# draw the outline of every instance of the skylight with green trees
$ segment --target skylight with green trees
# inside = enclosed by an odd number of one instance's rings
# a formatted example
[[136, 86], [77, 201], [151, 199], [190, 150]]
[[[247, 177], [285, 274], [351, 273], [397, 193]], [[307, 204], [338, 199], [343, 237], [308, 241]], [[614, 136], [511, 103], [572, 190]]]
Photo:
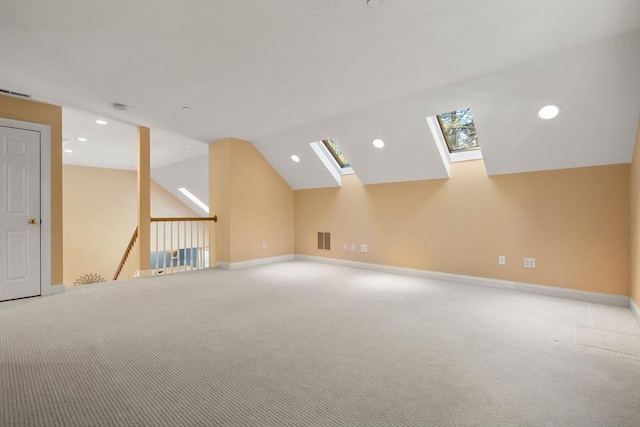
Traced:
[[321, 140], [327, 149], [331, 154], [341, 168], [346, 168], [351, 167], [341, 150], [335, 142], [331, 139]]
[[465, 108], [442, 114], [436, 115], [446, 142], [449, 152], [453, 153], [472, 150], [476, 150], [480, 148], [472, 115], [470, 108]]

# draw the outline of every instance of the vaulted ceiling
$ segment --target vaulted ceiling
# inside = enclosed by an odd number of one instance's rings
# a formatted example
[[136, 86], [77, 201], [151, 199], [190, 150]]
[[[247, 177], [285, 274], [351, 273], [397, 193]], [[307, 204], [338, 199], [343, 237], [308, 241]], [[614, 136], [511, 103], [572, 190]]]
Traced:
[[[89, 121], [99, 117], [131, 129], [138, 124], [150, 127], [158, 155], [154, 167], [180, 161], [206, 151], [204, 144], [229, 136], [251, 141], [295, 189], [338, 185], [308, 144], [329, 137], [338, 142], [364, 184], [448, 177], [448, 173], [424, 118], [462, 107], [472, 107], [487, 173], [499, 174], [630, 162], [640, 106], [640, 1], [465, 1], [361, 0], [273, 1], [64, 2], [0, 1], [0, 88], [30, 94], [36, 99], [64, 106], [67, 116]], [[127, 152], [135, 141], [109, 125], [93, 138]], [[96, 166], [131, 168], [129, 154], [109, 155], [95, 147]], [[537, 108], [549, 102], [562, 106], [559, 118], [542, 122], [536, 115]], [[65, 123], [65, 136], [73, 143], [82, 123]], [[175, 177], [194, 173], [192, 162], [187, 161], [182, 169], [176, 165]], [[371, 139], [381, 137], [387, 144], [381, 151], [372, 147]], [[112, 109], [113, 102], [129, 105], [127, 112]], [[291, 162], [290, 154], [298, 154], [301, 163]], [[90, 145], [79, 146], [89, 157]]]

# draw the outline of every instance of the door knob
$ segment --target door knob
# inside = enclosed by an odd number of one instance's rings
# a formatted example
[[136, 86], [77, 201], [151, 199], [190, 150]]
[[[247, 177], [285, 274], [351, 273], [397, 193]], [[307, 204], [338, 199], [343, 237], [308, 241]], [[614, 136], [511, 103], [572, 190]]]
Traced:
[[31, 218], [28, 222], [28, 223], [33, 225], [38, 224], [39, 221], [37, 219], [33, 218]]

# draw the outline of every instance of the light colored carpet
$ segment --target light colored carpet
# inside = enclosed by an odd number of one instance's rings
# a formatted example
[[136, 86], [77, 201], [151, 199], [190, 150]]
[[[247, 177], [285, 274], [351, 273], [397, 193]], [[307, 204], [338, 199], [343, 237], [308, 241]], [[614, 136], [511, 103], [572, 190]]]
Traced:
[[215, 270], [81, 287], [60, 295], [0, 303], [0, 426], [636, 426], [640, 426], [640, 329], [627, 309], [313, 263], [296, 261], [241, 270]]

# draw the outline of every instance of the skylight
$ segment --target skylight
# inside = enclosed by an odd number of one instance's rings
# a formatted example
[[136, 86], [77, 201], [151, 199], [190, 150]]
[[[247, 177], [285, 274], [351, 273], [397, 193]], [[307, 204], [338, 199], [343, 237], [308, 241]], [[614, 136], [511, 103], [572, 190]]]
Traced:
[[472, 150], [476, 150], [480, 148], [470, 107], [449, 112], [437, 115], [437, 118], [449, 151], [449, 153], [454, 153]]
[[178, 190], [198, 206], [208, 214], [209, 212], [209, 207], [203, 202], [188, 190], [183, 187], [178, 188]]
[[327, 149], [331, 154], [341, 168], [348, 168], [351, 166], [347, 160], [341, 150], [335, 142], [331, 139], [321, 140]]
[[330, 174], [335, 180], [338, 185], [341, 185], [341, 176], [355, 173], [354, 172], [341, 149], [333, 139], [328, 138], [309, 143], [309, 145]]

